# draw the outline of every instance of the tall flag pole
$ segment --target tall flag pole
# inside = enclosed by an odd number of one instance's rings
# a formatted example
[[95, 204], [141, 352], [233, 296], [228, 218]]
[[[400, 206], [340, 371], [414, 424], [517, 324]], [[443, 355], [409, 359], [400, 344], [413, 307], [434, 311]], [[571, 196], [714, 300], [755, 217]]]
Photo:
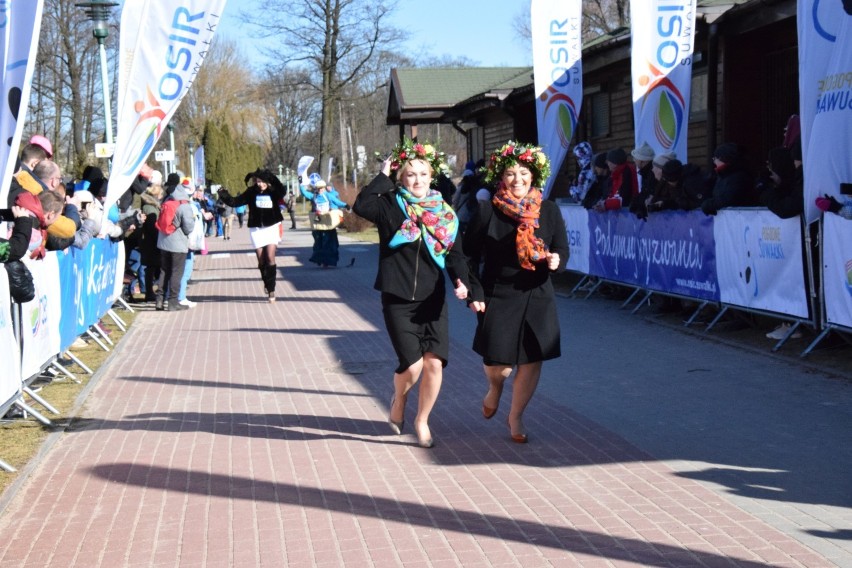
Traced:
[[696, 0], [631, 0], [631, 64], [636, 148], [647, 142], [654, 149], [655, 153], [674, 152], [679, 160], [687, 162], [687, 129], [689, 114], [695, 29]]
[[3, 166], [2, 177], [0, 181], [0, 208], [7, 208], [6, 202], [22, 135], [31, 91], [32, 77], [36, 59], [43, 8], [43, 0], [6, 3], [0, 24], [0, 63], [2, 63], [2, 91], [6, 102], [0, 110], [0, 162]]
[[188, 91], [205, 58], [222, 15], [227, 0], [136, 0], [125, 2], [122, 10], [120, 40], [118, 110], [118, 126], [113, 164], [104, 205], [107, 210], [129, 187]]
[[549, 196], [555, 177], [568, 150], [575, 133], [583, 95], [582, 68], [582, 37], [581, 30], [582, 0], [531, 0], [531, 27], [533, 42], [534, 80], [538, 134], [538, 142], [551, 161], [554, 174], [546, 181], [542, 190], [545, 197]]

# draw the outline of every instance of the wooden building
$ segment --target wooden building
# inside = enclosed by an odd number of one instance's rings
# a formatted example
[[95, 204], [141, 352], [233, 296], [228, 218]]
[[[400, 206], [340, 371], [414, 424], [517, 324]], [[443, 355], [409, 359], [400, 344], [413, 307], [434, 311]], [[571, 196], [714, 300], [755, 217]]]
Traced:
[[[792, 0], [698, 0], [688, 135], [688, 161], [708, 168], [714, 147], [723, 142], [737, 142], [747, 150], [749, 163], [756, 173], [764, 164], [769, 150], [781, 145], [787, 118], [799, 111], [796, 1]], [[394, 69], [386, 122], [415, 128], [417, 123], [445, 122], [466, 133], [469, 159], [479, 159], [510, 138], [525, 141], [537, 141], [532, 67], [518, 68], [454, 69]], [[619, 147], [631, 150], [634, 142], [629, 29], [624, 28], [590, 42], [583, 47], [583, 76], [584, 94], [576, 141], [588, 140], [596, 152]], [[562, 164], [553, 195], [558, 197], [567, 194], [567, 179], [573, 176], [574, 162], [570, 157]], [[429, 96], [442, 104], [429, 107], [414, 103]], [[467, 90], [458, 88], [459, 77], [471, 74]]]

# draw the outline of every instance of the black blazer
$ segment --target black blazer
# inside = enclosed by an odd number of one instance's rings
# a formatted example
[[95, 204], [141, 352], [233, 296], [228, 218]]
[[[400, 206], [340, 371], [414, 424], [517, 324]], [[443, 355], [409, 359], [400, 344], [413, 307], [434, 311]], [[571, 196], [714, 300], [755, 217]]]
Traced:
[[[435, 263], [421, 239], [395, 248], [390, 248], [389, 243], [406, 218], [397, 203], [394, 183], [381, 172], [360, 192], [353, 206], [353, 212], [377, 225], [379, 235], [379, 266], [374, 289], [411, 301], [422, 301], [435, 292], [443, 294], [445, 290], [443, 272]], [[469, 288], [468, 272], [459, 237], [446, 257], [446, 269], [455, 287], [456, 280], [460, 279]]]

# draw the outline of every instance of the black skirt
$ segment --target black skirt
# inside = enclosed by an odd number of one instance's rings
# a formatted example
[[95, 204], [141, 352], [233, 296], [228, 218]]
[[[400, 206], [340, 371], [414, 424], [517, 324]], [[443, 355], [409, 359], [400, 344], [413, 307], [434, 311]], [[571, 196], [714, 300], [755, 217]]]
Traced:
[[485, 364], [512, 366], [558, 358], [561, 353], [559, 325], [555, 297], [550, 280], [543, 285], [529, 290], [519, 290], [510, 285], [497, 285], [490, 293], [486, 293], [486, 312], [477, 314], [478, 322], [473, 345], [474, 351], [483, 357]]
[[410, 301], [388, 293], [382, 293], [381, 298], [385, 323], [388, 334], [399, 361], [395, 373], [401, 373], [429, 352], [442, 359], [443, 366], [447, 365], [449, 336], [448, 331], [448, 311], [445, 300], [444, 290], [442, 288], [421, 301]]

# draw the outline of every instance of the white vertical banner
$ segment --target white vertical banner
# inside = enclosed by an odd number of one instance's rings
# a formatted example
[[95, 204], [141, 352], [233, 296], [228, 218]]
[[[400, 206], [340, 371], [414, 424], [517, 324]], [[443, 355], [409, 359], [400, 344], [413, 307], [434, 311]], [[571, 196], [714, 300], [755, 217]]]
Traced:
[[570, 250], [568, 261], [566, 265], [567, 269], [585, 274], [589, 274], [590, 241], [591, 237], [589, 227], [588, 210], [578, 204], [559, 205], [566, 228]]
[[695, 24], [696, 0], [631, 0], [631, 64], [635, 135], [635, 144], [637, 148], [647, 142], [657, 153], [674, 152], [681, 161], [687, 161], [687, 129], [689, 116]]
[[826, 322], [852, 328], [852, 222], [833, 213], [826, 213], [823, 220], [823, 267], [822, 277], [825, 306]]
[[546, 198], [549, 194], [557, 173], [568, 150], [575, 132], [583, 95], [582, 68], [582, 40], [581, 36], [582, 0], [531, 0], [531, 23], [538, 136], [538, 143], [552, 162], [552, 174], [541, 189]]
[[0, 361], [4, 361], [0, 368], [0, 406], [12, 399], [21, 391], [21, 375], [20, 352], [18, 344], [15, 338], [12, 317], [10, 292], [6, 270], [0, 267]]
[[801, 135], [804, 176], [805, 219], [809, 224], [819, 217], [820, 211], [815, 205], [815, 198], [825, 194], [840, 197], [839, 183], [852, 183], [852, 161], [849, 156], [852, 145], [852, 2], [817, 0], [799, 0], [797, 9]]
[[0, 10], [0, 61], [2, 65], [2, 91], [4, 102], [0, 108], [0, 163], [3, 167], [2, 176], [0, 180], [0, 208], [5, 208], [10, 184], [26, 117], [43, 11], [43, 0], [29, 0], [25, 1], [4, 2]]
[[195, 166], [194, 165], [195, 178], [194, 183], [196, 187], [201, 186], [207, 187], [205, 161], [205, 155], [204, 146], [202, 145], [195, 150], [193, 158]]
[[25, 379], [37, 374], [48, 361], [60, 352], [61, 289], [57, 253], [48, 253], [42, 260], [23, 259], [32, 274], [35, 291], [35, 299], [21, 305], [22, 311], [21, 322], [22, 347], [21, 362], [21, 376]]
[[189, 89], [204, 60], [220, 20], [227, 0], [138, 0], [124, 3], [121, 20], [116, 148], [104, 206], [107, 210], [130, 185]]

